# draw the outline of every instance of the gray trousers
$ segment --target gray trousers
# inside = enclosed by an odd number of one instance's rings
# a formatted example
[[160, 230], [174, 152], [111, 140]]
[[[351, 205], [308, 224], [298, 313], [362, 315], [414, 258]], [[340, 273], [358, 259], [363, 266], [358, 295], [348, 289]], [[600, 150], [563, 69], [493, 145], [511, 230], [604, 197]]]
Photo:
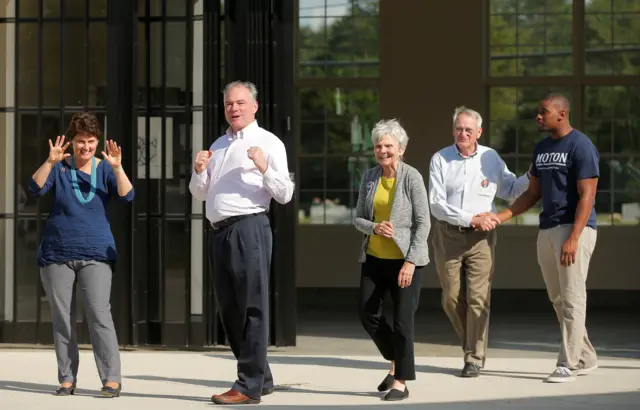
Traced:
[[77, 280], [83, 297], [85, 313], [98, 372], [102, 383], [113, 382], [121, 383], [121, 368], [118, 341], [111, 313], [110, 299], [112, 275], [111, 267], [108, 263], [93, 261], [71, 261], [66, 263], [52, 264], [40, 269], [41, 279], [50, 304], [56, 354], [58, 366], [58, 381], [76, 383], [79, 364], [79, 353], [76, 332], [76, 303], [75, 284]]

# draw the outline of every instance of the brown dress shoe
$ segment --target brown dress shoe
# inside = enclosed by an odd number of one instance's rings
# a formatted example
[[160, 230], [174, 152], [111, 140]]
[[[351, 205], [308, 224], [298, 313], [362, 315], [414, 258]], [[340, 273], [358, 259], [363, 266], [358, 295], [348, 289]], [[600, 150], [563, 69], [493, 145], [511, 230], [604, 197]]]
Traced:
[[220, 395], [213, 395], [210, 399], [216, 404], [256, 404], [260, 403], [260, 400], [251, 398], [231, 388], [230, 390]]

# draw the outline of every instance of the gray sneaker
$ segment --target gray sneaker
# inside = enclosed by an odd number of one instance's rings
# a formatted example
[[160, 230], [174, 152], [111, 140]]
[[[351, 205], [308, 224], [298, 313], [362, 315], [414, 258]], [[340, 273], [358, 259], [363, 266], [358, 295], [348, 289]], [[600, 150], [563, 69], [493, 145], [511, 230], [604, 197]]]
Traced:
[[572, 382], [576, 380], [571, 370], [565, 367], [558, 367], [547, 377], [546, 382], [549, 383], [559, 383]]
[[594, 364], [587, 366], [582, 363], [580, 363], [580, 365], [576, 372], [577, 376], [585, 375], [597, 369], [599, 365], [595, 364]]

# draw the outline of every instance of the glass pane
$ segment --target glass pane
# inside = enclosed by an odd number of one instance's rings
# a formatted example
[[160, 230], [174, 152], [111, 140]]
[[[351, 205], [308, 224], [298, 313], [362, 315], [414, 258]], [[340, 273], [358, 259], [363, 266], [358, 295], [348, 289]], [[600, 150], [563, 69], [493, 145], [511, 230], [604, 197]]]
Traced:
[[42, 42], [43, 40], [42, 59], [42, 84], [43, 106], [48, 107], [57, 107], [61, 106], [61, 93], [62, 89], [61, 78], [61, 72], [62, 66], [61, 53], [62, 49], [61, 44], [61, 35], [60, 24], [57, 22], [45, 22], [43, 25]]
[[[186, 105], [185, 96], [186, 98], [186, 68], [192, 69], [188, 63], [186, 54], [187, 46], [186, 42], [187, 38], [186, 22], [170, 22], [166, 24], [166, 53], [165, 57], [166, 73], [166, 105], [181, 106]], [[162, 39], [153, 39], [159, 42]]]
[[636, 192], [640, 191], [640, 159], [637, 157], [630, 157], [628, 158], [610, 159], [605, 162], [611, 170], [613, 185], [608, 189], [619, 191], [632, 192]]
[[75, 106], [83, 106], [85, 89], [84, 84], [85, 64], [86, 58], [84, 46], [85, 40], [85, 32], [84, 23], [66, 22], [64, 25], [64, 52], [65, 58], [63, 62], [63, 66], [64, 86], [63, 90], [64, 96], [64, 105]]
[[90, 0], [89, 2], [89, 6], [90, 16], [93, 17], [106, 17], [107, 15], [107, 9], [108, 1], [106, 0]]
[[612, 194], [607, 191], [598, 191], [596, 194], [595, 204], [596, 214], [596, 221], [597, 225], [603, 225], [605, 226], [612, 225], [614, 217], [614, 215], [612, 212], [612, 203], [611, 201], [613, 197]]
[[640, 103], [640, 87], [612, 86], [587, 86], [585, 90], [586, 113], [592, 139], [598, 142], [597, 145], [601, 152], [626, 153], [640, 153], [640, 147]]
[[190, 154], [191, 152], [188, 142], [192, 140], [190, 136], [191, 128], [191, 115], [187, 119], [184, 113], [170, 115], [166, 120], [166, 129], [165, 146], [167, 147], [166, 154], [166, 165], [165, 184], [166, 194], [165, 199], [166, 213], [173, 213], [182, 214], [187, 213], [187, 209], [191, 196], [188, 188], [188, 184], [190, 180], [192, 167]]
[[300, 127], [300, 142], [301, 144], [300, 149], [302, 154], [320, 154], [324, 153], [325, 143], [324, 139], [325, 133], [325, 123], [321, 122], [303, 122]]
[[532, 153], [534, 147], [544, 136], [538, 131], [535, 119], [537, 112], [537, 108], [541, 99], [551, 92], [562, 93], [571, 101], [571, 94], [566, 90], [554, 87], [549, 88], [543, 87], [498, 87], [490, 89], [490, 99], [489, 144], [500, 153], [508, 153], [527, 154]]
[[307, 191], [302, 191], [301, 189], [299, 196], [299, 205], [298, 222], [302, 224], [324, 224], [324, 206], [322, 202], [323, 195], [321, 190]]
[[[64, 0], [63, 4], [64, 8], [65, 17], [84, 17], [85, 11], [85, 7], [87, 2], [84, 0]], [[48, 1], [43, 1], [43, 3], [48, 3]], [[90, 0], [89, 3], [90, 3], [94, 0]]]
[[189, 266], [191, 258], [191, 250], [190, 231], [187, 225], [190, 222], [184, 221], [166, 221], [163, 232], [164, 240], [165, 284], [165, 291], [164, 295], [165, 303], [165, 319], [167, 323], [184, 323], [186, 311], [186, 299], [184, 295], [187, 275], [191, 273], [186, 270]]
[[636, 179], [636, 187], [634, 191], [620, 192], [612, 192], [613, 200], [613, 223], [616, 225], [636, 225], [640, 224], [640, 184], [638, 184]]
[[502, 1], [491, 1], [490, 34], [490, 72], [492, 76], [533, 76], [570, 75], [572, 71], [572, 10], [570, 1], [543, 2], [517, 1]]
[[[21, 0], [17, 2], [19, 10], [19, 17], [37, 17], [39, 13], [39, 4], [43, 1], [39, 0]], [[15, 2], [6, 2], [6, 9], [15, 7]], [[59, 3], [59, 0], [55, 0], [51, 3]], [[58, 8], [59, 11], [59, 5]]]
[[[21, 106], [38, 106], [38, 88], [39, 84], [38, 77], [38, 32], [39, 32], [37, 23], [22, 23], [18, 25], [18, 36], [16, 48], [20, 50], [19, 55], [19, 69], [17, 74], [18, 80], [18, 99]], [[55, 66], [50, 68], [55, 70]]]
[[326, 158], [326, 188], [330, 190], [346, 190], [351, 188], [353, 184], [350, 173], [349, 158], [343, 157], [338, 158]]
[[635, 75], [640, 73], [640, 28], [640, 15], [638, 11], [638, 0], [630, 0], [626, 1], [604, 2], [587, 2], [587, 14], [585, 18], [585, 38], [587, 45], [585, 56], [586, 63], [585, 72], [589, 75]]
[[305, 157], [299, 159], [300, 163], [300, 190], [320, 190], [324, 189], [324, 160], [321, 158], [303, 158]]
[[88, 77], [88, 84], [89, 106], [106, 106], [106, 94], [107, 72], [108, 65], [107, 56], [107, 23], [103, 22], [92, 22], [89, 26], [89, 47], [88, 64], [89, 68]]
[[328, 191], [325, 196], [324, 200], [325, 212], [325, 224], [352, 224], [355, 213], [355, 209], [357, 202], [358, 192], [350, 191]]
[[38, 288], [41, 287], [39, 271], [37, 263], [38, 248], [41, 240], [38, 230], [38, 222], [34, 219], [26, 219], [20, 218], [16, 220], [17, 230], [15, 243], [16, 261], [15, 259], [16, 273], [15, 277], [16, 295], [16, 321], [35, 321], [39, 307], [38, 292]]
[[359, 2], [352, 7], [352, 3], [341, 0], [310, 0], [300, 2], [299, 9], [299, 75], [305, 77], [365, 77], [378, 76], [379, 40], [378, 1]]

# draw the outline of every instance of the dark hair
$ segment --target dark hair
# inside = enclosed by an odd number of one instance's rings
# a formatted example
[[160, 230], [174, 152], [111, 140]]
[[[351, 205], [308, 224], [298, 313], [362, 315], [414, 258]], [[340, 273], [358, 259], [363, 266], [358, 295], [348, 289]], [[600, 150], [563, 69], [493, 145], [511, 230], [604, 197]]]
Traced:
[[69, 139], [73, 139], [78, 134], [94, 135], [98, 140], [101, 138], [102, 134], [99, 121], [94, 114], [87, 112], [81, 112], [73, 115], [70, 121], [66, 134]]

